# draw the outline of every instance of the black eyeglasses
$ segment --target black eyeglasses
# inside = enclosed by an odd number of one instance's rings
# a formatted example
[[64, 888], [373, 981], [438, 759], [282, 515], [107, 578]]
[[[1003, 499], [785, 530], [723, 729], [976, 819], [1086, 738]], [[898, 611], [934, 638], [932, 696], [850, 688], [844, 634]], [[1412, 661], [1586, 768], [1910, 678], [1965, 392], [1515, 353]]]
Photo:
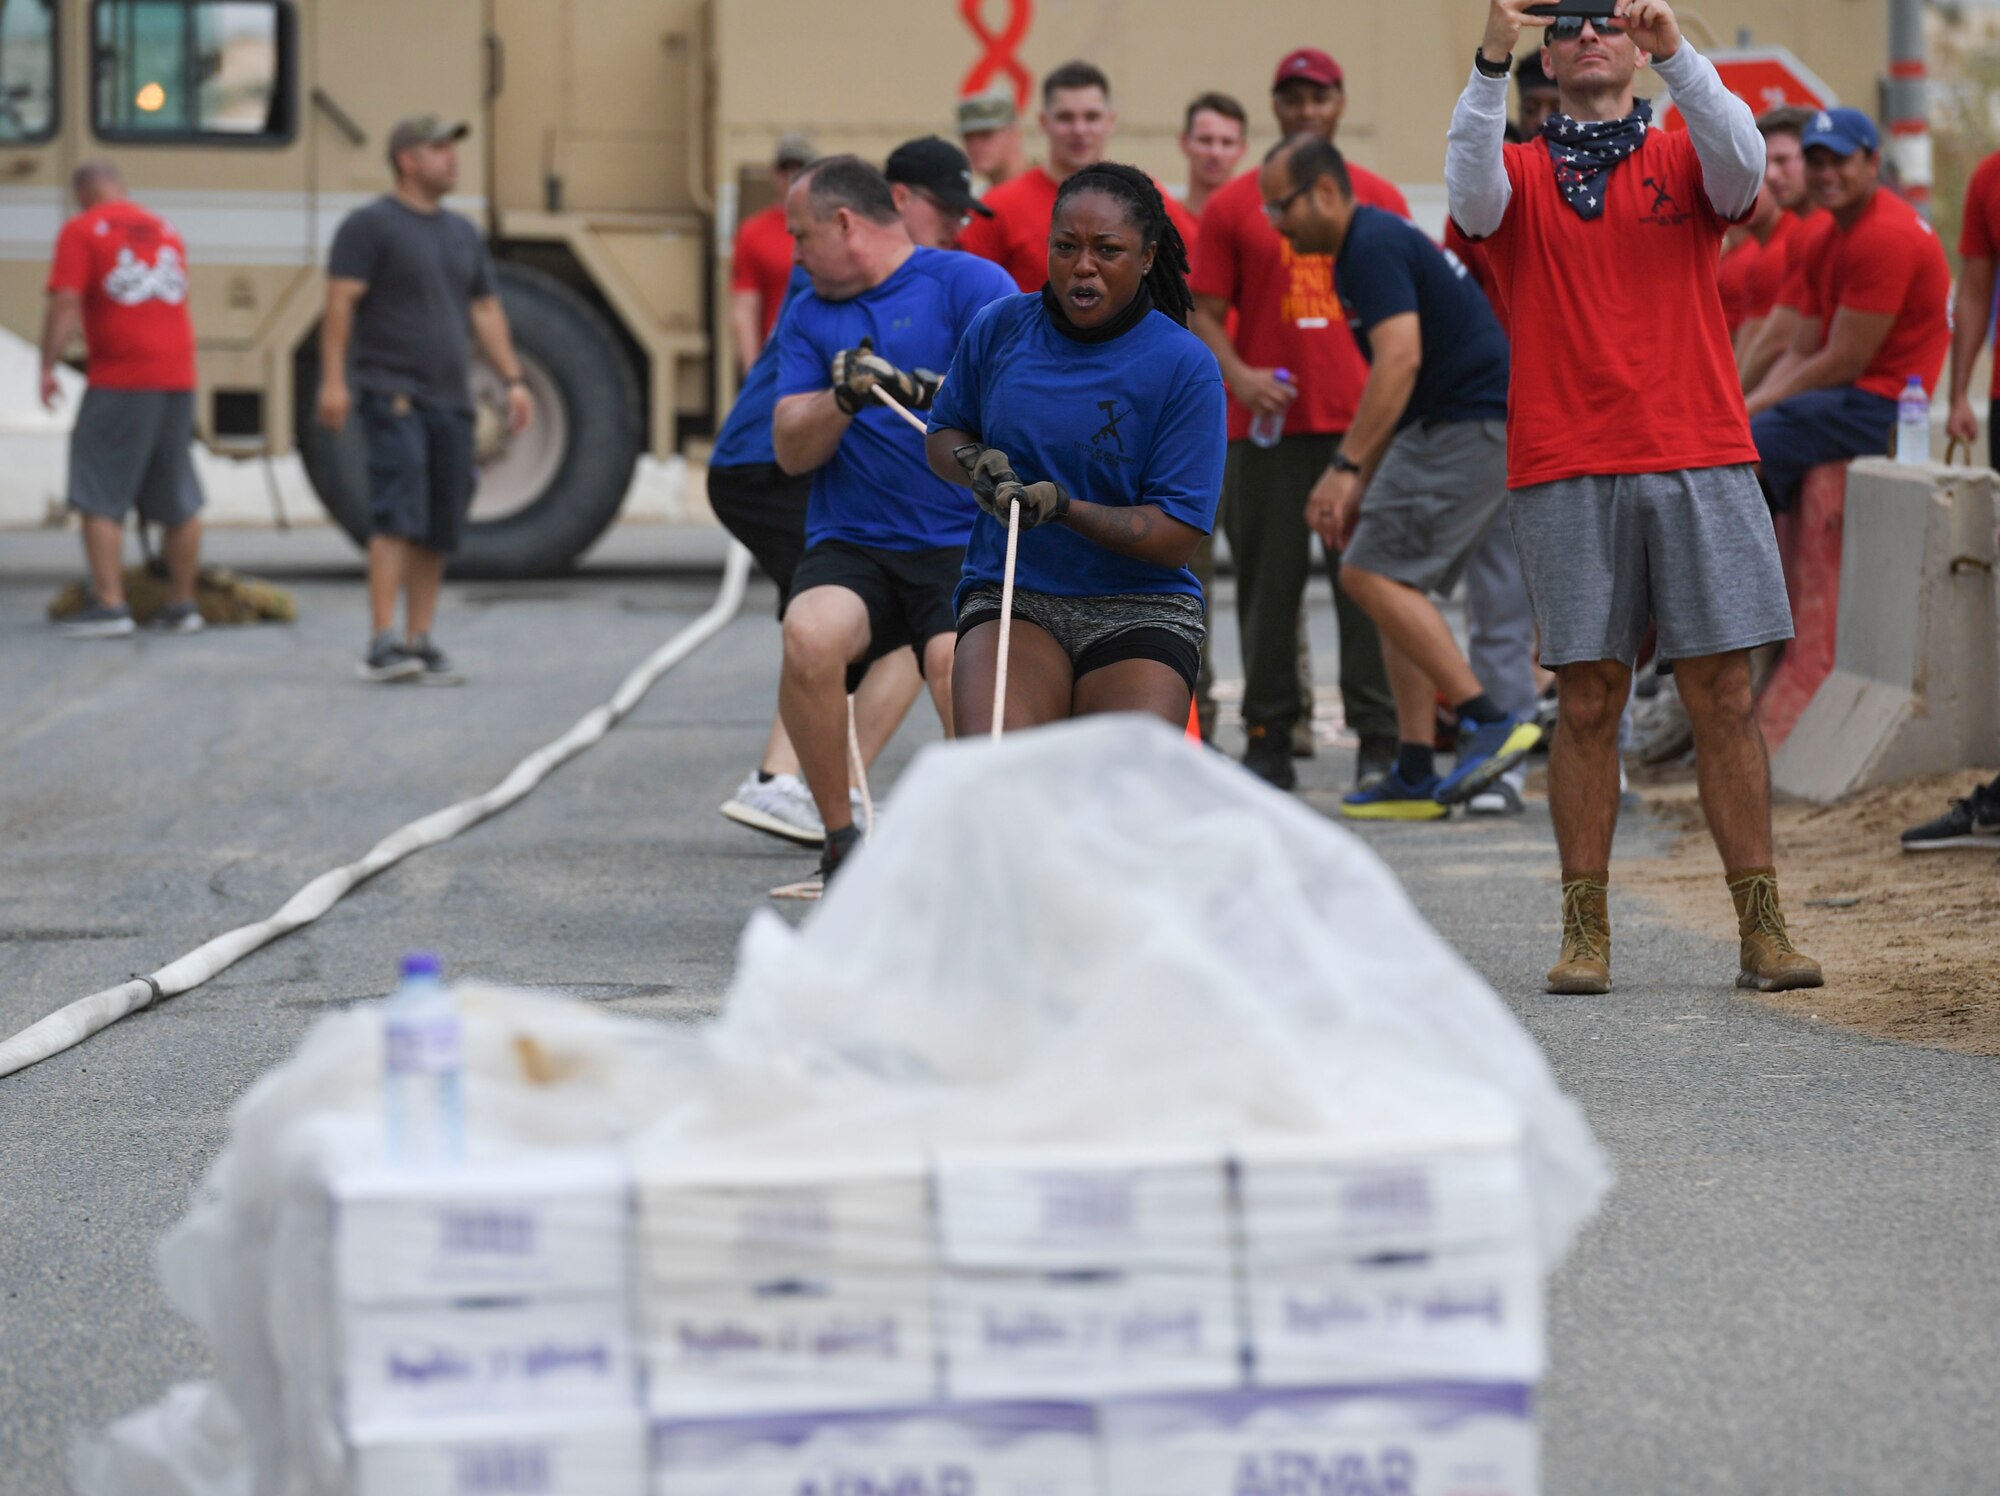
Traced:
[[1557, 18], [1549, 28], [1549, 35], [1555, 41], [1574, 41], [1580, 38], [1584, 24], [1588, 21], [1600, 37], [1624, 34], [1624, 22], [1608, 17], [1563, 16]]
[[1297, 189], [1277, 202], [1267, 202], [1263, 204], [1263, 209], [1268, 219], [1275, 225], [1285, 217], [1293, 203], [1311, 191], [1317, 180], [1315, 181]]

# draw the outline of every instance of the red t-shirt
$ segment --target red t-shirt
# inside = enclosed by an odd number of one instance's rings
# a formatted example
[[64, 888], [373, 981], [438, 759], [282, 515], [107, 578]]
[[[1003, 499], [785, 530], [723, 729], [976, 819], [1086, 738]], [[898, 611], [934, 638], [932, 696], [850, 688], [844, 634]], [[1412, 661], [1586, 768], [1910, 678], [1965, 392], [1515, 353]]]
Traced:
[[1745, 287], [1747, 320], [1760, 321], [1769, 317], [1774, 309], [1789, 270], [1794, 243], [1802, 225], [1801, 217], [1786, 211], [1780, 217], [1769, 239], [1765, 241], [1751, 261]]
[[[1038, 292], [1048, 279], [1048, 241], [1059, 184], [1044, 168], [1038, 166], [989, 191], [981, 201], [995, 215], [990, 219], [976, 215], [959, 237], [958, 248], [994, 261], [1012, 275], [1022, 292]], [[1161, 190], [1169, 216], [1189, 246], [1196, 240], [1197, 223], [1178, 200]]]
[[1509, 316], [1505, 298], [1500, 293], [1488, 253], [1484, 245], [1467, 237], [1454, 221], [1447, 220], [1443, 248], [1449, 254], [1457, 258], [1486, 296], [1500, 322], [1503, 332], [1508, 332]]
[[1878, 188], [1851, 227], [1821, 237], [1814, 258], [1805, 268], [1806, 295], [1801, 314], [1821, 321], [1823, 338], [1839, 309], [1895, 317], [1887, 338], [1855, 386], [1895, 400], [1913, 375], [1922, 379], [1926, 392], [1935, 392], [1949, 349], [1950, 269], [1940, 240], [1915, 209], [1889, 191]]
[[731, 279], [732, 290], [756, 292], [760, 295], [761, 337], [768, 340], [783, 304], [794, 265], [795, 254], [782, 202], [765, 208], [740, 224], [734, 248]]
[[81, 296], [89, 383], [102, 388], [189, 391], [196, 387], [194, 332], [187, 305], [189, 281], [185, 244], [171, 225], [128, 200], [103, 204], [68, 221], [59, 235], [48, 285], [49, 292], [73, 292]]
[[[1968, 185], [1959, 249], [1960, 259], [1977, 258], [2000, 261], [2000, 153], [1994, 153], [1981, 162]], [[2000, 359], [1995, 359], [1993, 395], [2000, 400]]]
[[1725, 314], [1725, 321], [1732, 338], [1748, 318], [1748, 285], [1754, 262], [1761, 249], [1754, 237], [1746, 233], [1740, 240], [1725, 250], [1718, 265], [1717, 282]]
[[1799, 225], [1788, 247], [1786, 269], [1777, 304], [1799, 312], [1807, 301], [1807, 268], [1818, 256], [1826, 240], [1834, 233], [1835, 226], [1830, 214], [1815, 211]]
[[1485, 242], [1501, 293], [1510, 308], [1514, 349], [1508, 430], [1510, 488], [1522, 488], [1576, 477], [1661, 473], [1754, 463], [1758, 460], [1716, 283], [1721, 239], [1731, 225], [1709, 203], [1698, 158], [1688, 134], [1656, 131], [1608, 176], [1603, 215], [1587, 222], [1561, 197], [1545, 140], [1505, 147], [1505, 164], [1514, 195], [1501, 226]]
[[[1189, 285], [1196, 295], [1221, 298], [1240, 314], [1232, 341], [1240, 357], [1254, 368], [1288, 369], [1300, 392], [1287, 409], [1285, 435], [1345, 433], [1351, 423], [1368, 373], [1334, 289], [1331, 256], [1297, 254], [1265, 215], [1257, 170], [1251, 170], [1220, 189], [1205, 207]], [[1409, 217], [1407, 203], [1394, 185], [1350, 163], [1350, 174], [1357, 202]], [[1229, 440], [1247, 437], [1252, 413], [1232, 397], [1229, 403]]]

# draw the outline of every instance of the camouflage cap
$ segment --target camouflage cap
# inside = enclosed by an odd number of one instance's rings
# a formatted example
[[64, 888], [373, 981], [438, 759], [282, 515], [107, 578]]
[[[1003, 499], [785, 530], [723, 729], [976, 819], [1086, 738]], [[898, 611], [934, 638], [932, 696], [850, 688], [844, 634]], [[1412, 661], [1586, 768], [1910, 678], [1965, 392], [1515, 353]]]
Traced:
[[1018, 115], [1014, 94], [1010, 88], [1000, 85], [959, 99], [956, 110], [957, 128], [960, 135], [1006, 128], [1016, 123]]
[[415, 146], [454, 143], [467, 137], [472, 129], [466, 121], [446, 121], [438, 115], [426, 114], [404, 118], [394, 126], [388, 138], [387, 157], [393, 168], [400, 153]]

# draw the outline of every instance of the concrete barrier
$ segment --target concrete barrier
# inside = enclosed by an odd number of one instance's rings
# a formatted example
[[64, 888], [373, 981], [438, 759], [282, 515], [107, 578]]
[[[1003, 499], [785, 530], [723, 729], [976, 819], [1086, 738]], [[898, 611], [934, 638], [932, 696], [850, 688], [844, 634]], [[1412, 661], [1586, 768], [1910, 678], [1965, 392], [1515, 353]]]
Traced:
[[1759, 696], [1757, 713], [1771, 749], [1782, 747], [1819, 690], [1835, 669], [1843, 558], [1843, 533], [1848, 464], [1844, 462], [1815, 467], [1806, 477], [1794, 507], [1774, 517], [1796, 636], [1786, 647], [1777, 668]]
[[1996, 519], [2000, 519], [2000, 476], [1989, 470], [1932, 465], [1903, 467], [1878, 458], [1854, 463], [1847, 480], [1836, 663], [1773, 761], [1773, 779], [1779, 792], [1822, 804], [1873, 786], [2000, 760], [2000, 605], [1996, 605]]

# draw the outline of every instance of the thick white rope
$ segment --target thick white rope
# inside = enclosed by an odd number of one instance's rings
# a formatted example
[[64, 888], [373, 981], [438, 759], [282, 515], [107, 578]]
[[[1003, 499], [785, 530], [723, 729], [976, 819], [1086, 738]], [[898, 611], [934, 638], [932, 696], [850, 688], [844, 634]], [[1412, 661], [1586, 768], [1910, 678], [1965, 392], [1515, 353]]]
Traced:
[[1010, 503], [1008, 534], [1002, 590], [1001, 613], [991, 730], [992, 741], [998, 742], [1002, 738], [1009, 666], [1011, 630], [1019, 536], [1020, 504], [1018, 498]]
[[[1003, 577], [1000, 627], [991, 733], [993, 741], [1002, 738], [1010, 653], [1011, 627], [1019, 535], [1020, 503], [1015, 500], [1010, 503], [1007, 547]], [[929, 434], [926, 424], [903, 406], [878, 383], [871, 387], [877, 398], [894, 411], [921, 434]]]
[[859, 740], [856, 716], [855, 698], [851, 694], [847, 699], [847, 743], [851, 773], [862, 800], [862, 831], [864, 839], [872, 838], [875, 813], [866, 767]]
[[428, 815], [393, 832], [359, 860], [309, 881], [269, 919], [227, 932], [152, 974], [72, 1002], [0, 1044], [0, 1078], [16, 1072], [73, 1046], [130, 1013], [195, 988], [258, 949], [320, 918], [353, 888], [418, 851], [444, 842], [523, 799], [557, 768], [593, 746], [636, 707], [657, 681], [720, 632], [739, 612], [746, 590], [751, 555], [740, 544], [731, 542], [718, 595], [708, 610], [658, 649], [627, 676], [609, 702], [590, 711], [565, 734], [522, 760], [497, 786], [482, 795]]

